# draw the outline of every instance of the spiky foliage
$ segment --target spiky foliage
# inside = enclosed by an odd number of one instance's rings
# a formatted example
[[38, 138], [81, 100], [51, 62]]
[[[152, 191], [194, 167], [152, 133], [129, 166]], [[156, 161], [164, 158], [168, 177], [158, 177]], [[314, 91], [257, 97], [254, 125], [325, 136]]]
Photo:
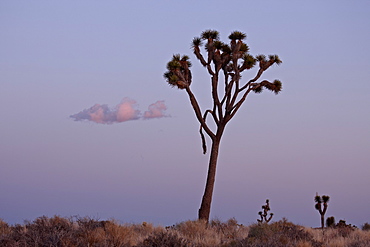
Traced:
[[176, 87], [180, 89], [183, 89], [187, 87], [191, 84], [191, 72], [189, 68], [192, 66], [191, 62], [189, 61], [189, 57], [186, 55], [180, 56], [180, 54], [174, 54], [172, 60], [167, 63], [167, 69], [168, 71], [164, 73], [164, 77], [170, 85]]
[[247, 37], [245, 33], [239, 31], [235, 31], [231, 33], [228, 38], [232, 40], [243, 40]]
[[247, 45], [244, 43], [242, 43], [240, 47], [239, 51], [244, 54], [249, 51], [249, 49], [248, 45]]
[[275, 81], [272, 83], [266, 80], [265, 80], [260, 83], [256, 83], [252, 84], [252, 90], [256, 93], [260, 93], [264, 90], [262, 89], [265, 88], [277, 94], [282, 90], [282, 85], [281, 81], [277, 80], [273, 80]]
[[240, 69], [242, 72], [245, 69], [249, 70], [250, 69], [254, 67], [257, 61], [252, 55], [248, 54], [244, 54], [243, 58], [242, 56], [243, 62], [243, 63]]
[[278, 56], [279, 55], [269, 55], [269, 60], [272, 61], [278, 65], [280, 65], [282, 62]]
[[329, 201], [330, 197], [325, 195], [323, 195], [322, 198], [323, 203], [327, 203]]
[[221, 49], [224, 54], [231, 54], [231, 49], [229, 45], [226, 44], [225, 43]]
[[195, 47], [197, 47], [202, 45], [202, 39], [198, 37], [195, 37], [192, 42], [193, 49]]
[[218, 50], [222, 50], [225, 45], [226, 44], [222, 42], [218, 40], [213, 43], [214, 48]]
[[266, 56], [262, 54], [256, 56], [257, 61], [261, 62], [262, 61], [266, 61]]
[[274, 80], [273, 84], [272, 82], [272, 87], [271, 85], [269, 89], [268, 87], [269, 90], [275, 92], [273, 93], [278, 94], [282, 89], [282, 84], [280, 80]]
[[207, 40], [205, 39], [209, 39], [218, 40], [219, 38], [219, 32], [215, 30], [206, 30], [201, 33], [201, 38]]
[[[229, 43], [225, 43], [219, 40], [219, 35], [218, 31], [209, 29], [202, 32], [200, 36], [193, 39], [191, 46], [194, 54], [201, 64], [205, 67], [211, 78], [211, 93], [213, 105], [202, 112], [197, 100], [190, 87], [191, 81], [190, 63], [188, 57], [180, 57], [180, 55], [175, 55], [167, 65], [167, 70], [164, 74], [166, 81], [172, 86], [181, 89], [185, 89], [188, 95], [196, 116], [200, 124], [200, 134], [202, 143], [203, 153], [207, 151], [205, 132], [211, 140], [212, 144], [209, 163], [209, 171], [204, 195], [199, 213], [199, 219], [208, 221], [210, 212], [214, 182], [215, 173], [221, 137], [227, 124], [236, 114], [251, 92], [261, 93], [264, 88], [277, 94], [282, 90], [282, 85], [279, 80], [269, 81], [260, 79], [262, 75], [268, 68], [274, 64], [280, 64], [281, 61], [277, 55], [271, 55], [267, 57], [264, 55], [259, 55], [255, 57], [249, 54], [249, 47], [245, 41], [246, 37], [245, 33], [238, 31], [233, 31], [229, 36]], [[256, 67], [257, 70], [253, 78], [244, 82], [242, 73], [250, 70]], [[209, 126], [209, 120], [214, 122]]]

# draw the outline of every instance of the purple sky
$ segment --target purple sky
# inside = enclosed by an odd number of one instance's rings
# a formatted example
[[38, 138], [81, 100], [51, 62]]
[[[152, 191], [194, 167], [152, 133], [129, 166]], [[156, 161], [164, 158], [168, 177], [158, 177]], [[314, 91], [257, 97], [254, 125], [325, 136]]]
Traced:
[[[204, 110], [210, 103], [209, 77], [190, 50], [191, 40], [206, 29], [217, 29], [225, 42], [231, 31], [238, 30], [246, 33], [251, 55], [278, 53], [284, 64], [269, 68], [263, 79], [283, 81], [283, 92], [277, 96], [267, 91], [259, 95], [252, 95], [227, 127], [222, 141], [211, 217], [225, 220], [234, 217], [243, 224], [255, 223], [261, 206], [268, 197], [275, 221], [285, 217], [297, 224], [317, 227], [320, 222], [313, 200], [315, 193], [331, 195], [327, 215], [359, 226], [370, 221], [370, 69], [370, 1], [238, 1], [150, 1], [22, 1], [4, 0], [0, 4], [0, 218], [12, 224], [42, 216], [89, 216], [102, 219], [114, 218], [122, 222], [150, 222], [163, 225], [171, 225], [177, 222], [196, 219], [206, 178], [208, 156], [202, 154], [197, 122], [185, 92], [168, 86], [162, 76], [166, 69], [166, 64], [174, 53], [188, 54], [193, 62], [193, 90]], [[243, 74], [246, 79], [252, 78], [252, 74]]]

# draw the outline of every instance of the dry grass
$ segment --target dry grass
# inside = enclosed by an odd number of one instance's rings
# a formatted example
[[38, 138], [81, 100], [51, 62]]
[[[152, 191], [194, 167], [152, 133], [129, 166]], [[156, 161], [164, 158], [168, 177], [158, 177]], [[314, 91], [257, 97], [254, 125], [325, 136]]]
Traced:
[[208, 225], [200, 221], [187, 221], [176, 224], [170, 227], [154, 226], [150, 223], [134, 224], [119, 224], [113, 220], [107, 221], [100, 221], [86, 217], [64, 218], [57, 216], [50, 218], [43, 216], [31, 222], [25, 222], [24, 224], [10, 225], [0, 219], [0, 246], [15, 247], [19, 246], [58, 247], [91, 247], [167, 247], [229, 247], [262, 247], [266, 246], [277, 247], [322, 247], [364, 247], [370, 246], [370, 231], [351, 228], [329, 228], [324, 230], [308, 228], [291, 223], [284, 219], [270, 224], [255, 224], [248, 226], [239, 225], [234, 218], [222, 223], [220, 220], [213, 220]]
[[354, 228], [346, 227], [348, 228], [328, 228], [323, 231], [320, 229], [306, 229], [306, 231], [310, 233], [316, 241], [320, 242], [324, 244], [324, 246], [331, 247], [370, 247], [370, 231], [366, 231]]

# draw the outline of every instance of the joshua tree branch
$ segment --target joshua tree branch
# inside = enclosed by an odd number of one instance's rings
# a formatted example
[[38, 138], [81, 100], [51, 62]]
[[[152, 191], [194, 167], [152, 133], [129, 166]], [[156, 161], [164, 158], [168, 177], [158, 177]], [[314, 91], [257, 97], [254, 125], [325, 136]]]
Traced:
[[245, 100], [248, 95], [252, 90], [251, 86], [247, 91], [245, 91], [242, 97], [234, 107], [233, 105], [232, 111], [230, 115], [231, 117], [229, 118], [232, 118], [236, 113], [239, 109]]
[[201, 124], [200, 126], [200, 130], [199, 130], [201, 137], [202, 144], [203, 154], [206, 154], [207, 150], [206, 142], [205, 137], [203, 133], [203, 129]]
[[256, 76], [252, 79], [247, 82], [244, 86], [239, 89], [240, 92], [244, 90], [249, 87], [250, 84], [256, 81], [260, 78], [264, 71], [264, 70], [260, 68], [258, 71]]
[[202, 127], [212, 140], [213, 139], [215, 138], [215, 134], [209, 128], [202, 116], [200, 108], [198, 103], [196, 99], [189, 86], [186, 86], [185, 88], [188, 95], [193, 108], [196, 116], [198, 120]]
[[218, 94], [218, 76], [215, 74], [212, 78], [212, 96], [214, 104], [214, 111], [216, 110], [218, 115], [218, 119], [221, 120], [223, 119], [222, 104], [220, 102]]

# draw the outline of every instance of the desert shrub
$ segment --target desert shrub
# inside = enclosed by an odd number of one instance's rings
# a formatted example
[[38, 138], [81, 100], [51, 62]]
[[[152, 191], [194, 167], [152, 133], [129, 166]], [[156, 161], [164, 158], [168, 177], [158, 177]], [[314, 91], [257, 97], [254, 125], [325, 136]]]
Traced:
[[56, 216], [52, 218], [47, 218], [46, 215], [38, 218], [32, 222], [27, 222], [23, 225], [18, 224], [7, 229], [10, 230], [7, 234], [0, 237], [0, 242], [1, 246], [66, 246], [70, 245], [72, 237], [74, 231], [72, 222], [67, 219]]
[[323, 231], [319, 229], [306, 228], [307, 231], [311, 233], [315, 240], [323, 244], [323, 246], [332, 247], [370, 247], [370, 232], [359, 230], [361, 229], [354, 229], [350, 231], [343, 238], [343, 234], [339, 228], [328, 228]]
[[193, 245], [198, 246], [218, 246], [221, 242], [221, 237], [219, 233], [215, 231], [210, 227], [203, 221], [187, 221], [179, 223], [172, 227], [171, 231], [177, 232], [179, 235], [185, 239], [190, 240]]
[[216, 219], [215, 219], [210, 222], [210, 226], [213, 230], [220, 234], [221, 238], [221, 243], [225, 244], [226, 243], [228, 244], [236, 242], [245, 238], [248, 236], [248, 227], [242, 226], [244, 225], [239, 224], [235, 218], [232, 218], [225, 222], [221, 222], [220, 220]]
[[11, 240], [10, 236], [12, 232], [12, 230], [10, 226], [5, 222], [1, 219], [0, 220], [0, 246], [10, 246], [10, 240]]
[[9, 233], [9, 225], [1, 219], [0, 220], [0, 235], [6, 234]]
[[136, 235], [130, 225], [120, 225], [115, 222], [111, 221], [108, 222], [110, 223], [105, 224], [104, 228], [105, 232], [106, 243], [110, 246], [118, 246], [122, 247], [127, 246], [133, 246], [136, 242]]
[[101, 221], [89, 218], [63, 218], [56, 216], [49, 218], [44, 216], [38, 218], [31, 222], [11, 226], [0, 220], [0, 246], [13, 247], [22, 246], [53, 247], [143, 247], [155, 246], [222, 247], [275, 247], [279, 246], [314, 247], [324, 246], [329, 247], [370, 247], [370, 231], [357, 229], [342, 222], [339, 226], [323, 229], [305, 228], [287, 221], [286, 219], [269, 224], [254, 224], [250, 226], [240, 225], [234, 218], [224, 222], [216, 219], [207, 224], [201, 221], [185, 221], [167, 228], [159, 226], [154, 227], [152, 224], [144, 222], [140, 224], [119, 224], [113, 220], [107, 221]]
[[308, 233], [304, 227], [288, 222], [285, 218], [283, 220], [269, 224], [264, 223], [262, 224], [255, 224], [250, 227], [248, 237], [241, 242], [241, 246], [247, 246], [260, 247], [264, 246], [277, 247], [283, 246], [287, 247], [292, 246], [290, 247], [301, 245], [305, 242], [305, 245], [309, 244], [312, 246], [321, 246], [321, 244], [313, 239], [313, 236]]
[[153, 233], [156, 229], [151, 223], [143, 222], [142, 224], [138, 224], [132, 225], [133, 230], [138, 233], [138, 234], [147, 236]]
[[177, 231], [188, 238], [193, 238], [191, 239], [197, 238], [201, 236], [206, 234], [207, 228], [207, 226], [205, 222], [201, 221], [187, 221], [176, 224], [172, 229]]
[[151, 235], [156, 234], [158, 234], [165, 231], [165, 230], [163, 227], [159, 226], [156, 227], [152, 224], [150, 223], [144, 222], [141, 224], [136, 224], [126, 225], [131, 231], [130, 237], [134, 243], [140, 243], [142, 242]]
[[93, 230], [99, 228], [104, 228], [105, 225], [111, 223], [108, 221], [100, 221], [96, 219], [89, 217], [76, 217], [76, 222], [80, 228], [82, 228], [85, 230]]
[[32, 222], [27, 222], [25, 226], [27, 230], [26, 236], [26, 241], [29, 243], [33, 243], [37, 246], [69, 246], [73, 241], [75, 229], [72, 220], [56, 216], [50, 218], [43, 216], [38, 218]]
[[78, 246], [93, 246], [98, 247], [115, 246], [124, 247], [135, 246], [136, 244], [141, 242], [151, 234], [158, 231], [150, 224], [142, 223], [144, 224], [131, 224], [119, 225], [116, 221], [112, 220], [106, 221], [101, 221], [93, 219], [88, 217], [83, 218], [78, 218], [76, 221], [78, 227], [76, 230], [76, 239], [78, 239]]
[[370, 231], [370, 224], [369, 223], [365, 223], [364, 226], [363, 224], [361, 229], [365, 231]]
[[346, 224], [346, 221], [342, 220], [341, 219], [337, 225], [336, 224], [337, 234], [340, 236], [345, 238], [350, 237], [348, 236], [352, 234], [351, 233], [357, 228], [350, 225]]
[[0, 241], [1, 245], [0, 246], [16, 246], [17, 243], [21, 244], [26, 245], [26, 243], [24, 239], [24, 236], [26, 232], [26, 228], [23, 226], [19, 224], [16, 225], [11, 227], [10, 228], [10, 232], [7, 233], [9, 234], [2, 234], [0, 237]]
[[155, 234], [151, 235], [143, 241], [144, 242], [140, 244], [136, 247], [184, 247], [191, 246], [190, 242], [181, 237], [180, 238], [177, 234], [170, 232], [160, 232]]
[[108, 224], [109, 224], [109, 221], [100, 221], [96, 219], [89, 217], [75, 217], [76, 229], [74, 233], [74, 236], [76, 240], [75, 243], [78, 246], [106, 246], [107, 241], [106, 240], [106, 235], [104, 227]]
[[330, 218], [329, 216], [326, 220], [326, 226], [329, 227], [334, 227], [335, 225], [335, 219], [332, 215]]
[[368, 231], [362, 231], [359, 229], [354, 229], [348, 237], [346, 238], [345, 239], [346, 242], [348, 247], [369, 247], [370, 245], [370, 232]]
[[337, 234], [342, 237], [345, 238], [349, 237], [354, 229], [350, 227], [341, 227], [337, 228]]

